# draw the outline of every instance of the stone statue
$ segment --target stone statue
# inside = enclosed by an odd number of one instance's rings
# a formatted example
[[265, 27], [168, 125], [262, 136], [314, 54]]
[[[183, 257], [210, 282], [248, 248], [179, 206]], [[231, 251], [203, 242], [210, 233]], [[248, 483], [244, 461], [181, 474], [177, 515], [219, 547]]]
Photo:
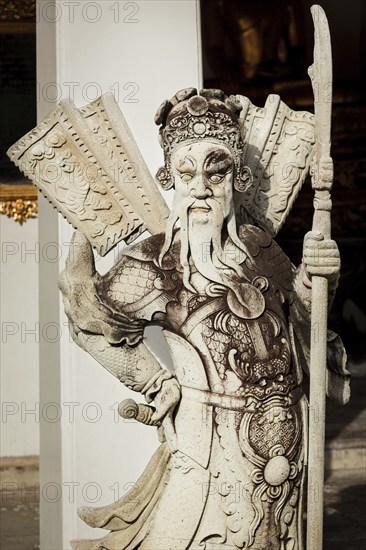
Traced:
[[[290, 110], [277, 96], [270, 96], [264, 108], [255, 107], [245, 96], [227, 96], [219, 90], [196, 90], [189, 87], [162, 104], [156, 116], [165, 162], [156, 177], [163, 189], [175, 188], [174, 202], [170, 213], [147, 169], [112, 95], [107, 94], [79, 111], [68, 101], [64, 101], [35, 129], [14, 146], [9, 155], [77, 229], [60, 285], [73, 340], [126, 386], [141, 394], [148, 404], [138, 404], [131, 400], [120, 404], [120, 414], [157, 427], [161, 443], [135, 487], [115, 503], [103, 508], [82, 508], [78, 514], [87, 524], [110, 531], [100, 540], [73, 540], [73, 549], [154, 550], [215, 549], [303, 550], [302, 519], [307, 452], [307, 401], [302, 390], [303, 371], [308, 372], [312, 276], [326, 277], [331, 300], [337, 285], [340, 263], [336, 242], [313, 230], [305, 236], [302, 264], [296, 269], [272, 238], [281, 227], [309, 170], [314, 152], [314, 115]], [[348, 400], [347, 375], [342, 344], [335, 334], [329, 333], [327, 394], [342, 403]], [[144, 328], [150, 325], [160, 326], [171, 350], [174, 372], [162, 367], [144, 344]], [[153, 235], [125, 249], [121, 259], [104, 277], [96, 272], [92, 246], [104, 255], [122, 239], [130, 243], [147, 228]]]

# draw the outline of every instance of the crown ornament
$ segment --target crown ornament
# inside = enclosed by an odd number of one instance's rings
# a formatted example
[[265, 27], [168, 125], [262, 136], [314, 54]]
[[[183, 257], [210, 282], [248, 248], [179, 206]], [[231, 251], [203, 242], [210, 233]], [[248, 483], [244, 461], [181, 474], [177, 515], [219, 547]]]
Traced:
[[156, 179], [165, 190], [173, 187], [174, 183], [171, 173], [171, 158], [173, 150], [178, 146], [205, 140], [226, 146], [232, 152], [235, 168], [235, 179], [234, 184], [237, 189], [243, 189], [248, 184], [248, 172], [241, 167], [244, 144], [241, 137], [239, 121], [239, 116], [242, 106], [235, 96], [226, 96], [221, 90], [211, 89], [202, 89], [198, 95], [196, 88], [190, 88], [179, 91], [172, 99], [163, 102], [156, 113], [155, 120], [156, 124], [160, 125], [159, 140], [164, 152], [165, 165], [157, 171]]

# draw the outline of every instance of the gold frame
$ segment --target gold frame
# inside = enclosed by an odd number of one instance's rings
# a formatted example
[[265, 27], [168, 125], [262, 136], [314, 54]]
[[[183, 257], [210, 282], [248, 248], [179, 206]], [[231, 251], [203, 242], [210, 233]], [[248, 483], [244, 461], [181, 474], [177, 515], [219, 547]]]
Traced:
[[[38, 211], [38, 193], [36, 187], [30, 184], [25, 183], [21, 184], [0, 184], [0, 213], [14, 219], [18, 223], [23, 224], [26, 220], [37, 217]], [[36, 0], [6, 0], [2, 5], [0, 28], [0, 34], [19, 34], [30, 33], [34, 34], [36, 31]]]
[[14, 184], [12, 185], [0, 184], [0, 213], [14, 219], [14, 220], [22, 225], [26, 220], [37, 217], [38, 211], [38, 193], [36, 187], [32, 185], [23, 184], [19, 185]]

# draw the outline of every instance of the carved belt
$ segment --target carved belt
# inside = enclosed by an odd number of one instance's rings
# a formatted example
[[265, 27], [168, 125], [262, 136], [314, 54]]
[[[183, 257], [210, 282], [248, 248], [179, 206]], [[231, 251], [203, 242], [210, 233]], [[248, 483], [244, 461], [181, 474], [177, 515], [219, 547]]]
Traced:
[[182, 397], [190, 400], [197, 401], [203, 404], [214, 406], [226, 409], [250, 412], [255, 412], [254, 406], [248, 407], [248, 398], [218, 393], [181, 386]]
[[[258, 404], [264, 404], [260, 401], [256, 404], [251, 397], [242, 397], [231, 395], [212, 392], [206, 390], [202, 390], [191, 388], [181, 385], [181, 391], [182, 397], [191, 400], [204, 404], [231, 410], [235, 410], [245, 412], [256, 412]], [[286, 398], [287, 402], [286, 405], [291, 407], [295, 405], [303, 395], [301, 387], [297, 387], [292, 390]], [[282, 399], [279, 395], [275, 397]]]

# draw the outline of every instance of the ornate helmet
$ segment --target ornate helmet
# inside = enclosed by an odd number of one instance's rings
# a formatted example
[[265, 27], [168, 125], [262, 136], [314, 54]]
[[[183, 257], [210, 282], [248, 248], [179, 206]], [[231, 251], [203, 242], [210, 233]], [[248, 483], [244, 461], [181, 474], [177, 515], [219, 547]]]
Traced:
[[228, 147], [232, 153], [235, 167], [234, 185], [237, 190], [244, 191], [248, 184], [248, 168], [242, 170], [243, 142], [241, 136], [239, 122], [239, 116], [242, 106], [239, 100], [234, 95], [226, 96], [223, 91], [215, 89], [202, 89], [198, 95], [196, 88], [187, 88], [176, 93], [172, 99], [164, 101], [160, 106], [155, 117], [155, 124], [160, 125], [159, 140], [164, 151], [165, 165], [158, 170], [156, 177], [161, 186], [165, 189], [173, 188], [174, 183], [171, 173], [171, 156], [175, 147], [181, 144], [187, 144], [203, 140], [208, 140]]

